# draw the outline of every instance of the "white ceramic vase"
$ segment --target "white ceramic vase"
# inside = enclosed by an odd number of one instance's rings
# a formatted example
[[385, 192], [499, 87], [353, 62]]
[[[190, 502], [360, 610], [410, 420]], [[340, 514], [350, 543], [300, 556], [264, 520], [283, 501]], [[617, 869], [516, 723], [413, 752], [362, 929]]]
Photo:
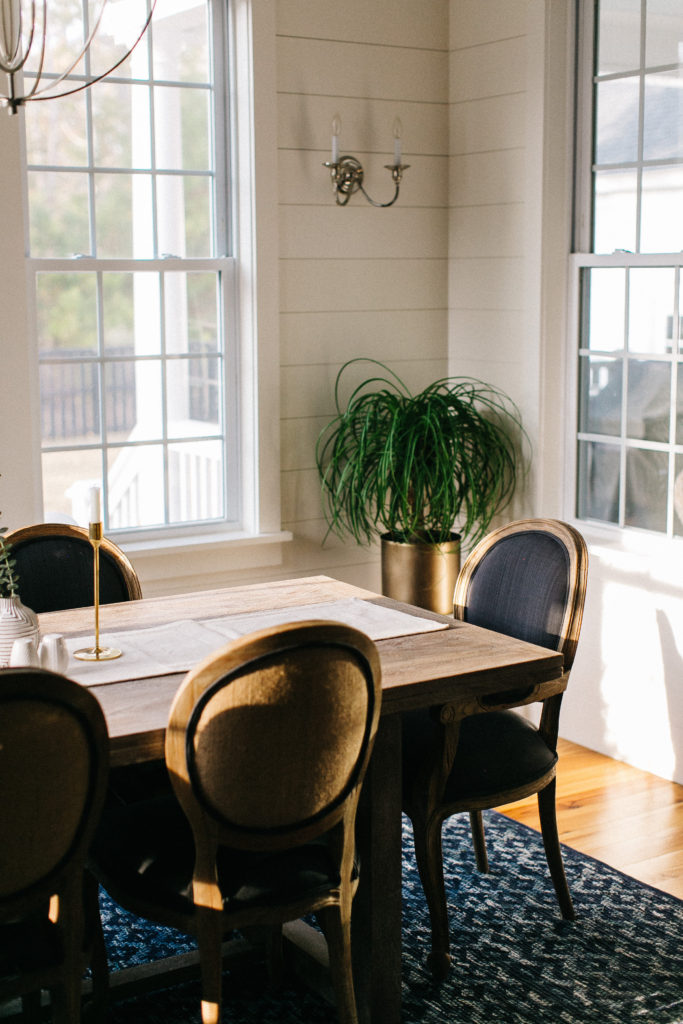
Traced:
[[39, 627], [37, 615], [30, 609], [23, 605], [18, 596], [0, 597], [0, 667], [8, 667], [13, 644], [15, 640], [22, 637], [34, 637], [37, 641], [39, 637]]

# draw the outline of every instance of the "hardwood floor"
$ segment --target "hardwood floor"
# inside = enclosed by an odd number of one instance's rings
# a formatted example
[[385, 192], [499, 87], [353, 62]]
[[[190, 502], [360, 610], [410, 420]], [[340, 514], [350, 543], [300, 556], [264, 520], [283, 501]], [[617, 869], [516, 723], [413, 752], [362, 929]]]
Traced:
[[[560, 739], [557, 791], [557, 814], [561, 841], [570, 847], [592, 856], [642, 881], [683, 899], [683, 787], [566, 741]], [[539, 828], [536, 796], [500, 809], [508, 816], [535, 828]]]

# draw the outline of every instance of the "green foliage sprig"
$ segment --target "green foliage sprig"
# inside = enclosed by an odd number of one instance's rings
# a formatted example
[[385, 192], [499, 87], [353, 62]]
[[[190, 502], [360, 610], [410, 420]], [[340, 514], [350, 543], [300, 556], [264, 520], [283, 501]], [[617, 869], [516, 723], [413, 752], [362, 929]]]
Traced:
[[[447, 540], [455, 528], [471, 547], [486, 534], [492, 518], [504, 509], [511, 499], [519, 472], [524, 470], [523, 445], [527, 439], [517, 405], [498, 388], [471, 377], [442, 378], [414, 396], [399, 377], [383, 364], [371, 359], [355, 359], [343, 364], [335, 383], [336, 417], [321, 431], [316, 448], [316, 461], [322, 485], [324, 512], [331, 533], [351, 536], [359, 543], [369, 543], [379, 531], [398, 541], [417, 540], [439, 543]], [[368, 362], [382, 371], [355, 387], [346, 403], [341, 403], [341, 383], [351, 365]]]
[[18, 576], [15, 570], [16, 562], [11, 553], [11, 545], [5, 540], [3, 535], [7, 532], [7, 527], [0, 527], [0, 597], [6, 598], [17, 595], [18, 591]]

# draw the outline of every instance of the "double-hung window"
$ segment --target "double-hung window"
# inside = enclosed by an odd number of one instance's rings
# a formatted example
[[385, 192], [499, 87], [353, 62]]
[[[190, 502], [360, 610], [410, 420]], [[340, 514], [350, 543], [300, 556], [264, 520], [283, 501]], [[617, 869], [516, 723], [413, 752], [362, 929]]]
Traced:
[[[229, 527], [237, 521], [240, 504], [237, 426], [237, 353], [234, 336], [234, 262], [231, 252], [231, 194], [228, 158], [228, 55], [225, 3], [220, 0], [158, 0], [151, 24], [130, 59], [102, 81], [71, 96], [29, 104], [25, 113], [28, 190], [28, 284], [33, 287], [40, 384], [44, 517], [87, 522], [87, 494], [92, 484], [102, 485], [105, 529], [112, 532], [172, 531], [199, 524]], [[97, 45], [110, 47], [103, 58], [94, 45], [66, 82], [75, 85], [100, 69], [88, 63], [108, 60], [134, 39], [130, 4], [116, 0], [97, 35]], [[71, 40], [88, 37], [89, 0], [72, 0], [49, 7], [51, 39]], [[43, 76], [63, 71], [69, 55], [50, 48]]]
[[574, 264], [576, 273], [579, 347], [579, 397], [577, 463], [577, 516], [584, 520], [644, 529], [670, 536], [683, 536], [683, 4], [678, 0], [580, 0], [576, 227]]

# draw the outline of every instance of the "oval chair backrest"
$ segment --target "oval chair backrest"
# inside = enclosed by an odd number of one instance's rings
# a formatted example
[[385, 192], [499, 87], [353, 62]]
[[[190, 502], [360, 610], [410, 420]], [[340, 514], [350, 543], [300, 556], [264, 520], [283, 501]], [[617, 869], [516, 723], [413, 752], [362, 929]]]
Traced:
[[0, 872], [0, 919], [33, 908], [54, 894], [68, 869], [81, 871], [104, 798], [108, 764], [108, 736], [103, 712], [94, 696], [80, 685], [52, 672], [39, 669], [11, 669], [0, 672]]
[[[88, 531], [80, 527], [63, 524], [40, 524], [21, 529], [7, 535], [6, 540], [11, 544], [19, 581], [19, 596], [24, 604], [38, 613], [88, 606], [94, 604], [93, 549], [88, 538]], [[104, 604], [127, 601], [141, 597], [141, 589], [134, 569], [124, 553], [106, 537], [100, 545], [100, 602]]]
[[564, 651], [566, 671], [571, 667], [580, 629], [586, 585], [587, 553], [583, 538], [574, 528], [557, 520], [530, 519], [515, 522], [492, 532], [472, 551], [461, 571], [455, 591], [455, 615], [468, 622], [548, 648]]
[[362, 633], [336, 622], [305, 622], [265, 630], [232, 643], [189, 674], [176, 697], [167, 730], [167, 762], [175, 789], [188, 817], [206, 815], [225, 843], [247, 849], [288, 847], [329, 830], [342, 817], [345, 802], [362, 780], [376, 730], [380, 703], [380, 668], [375, 645]]

